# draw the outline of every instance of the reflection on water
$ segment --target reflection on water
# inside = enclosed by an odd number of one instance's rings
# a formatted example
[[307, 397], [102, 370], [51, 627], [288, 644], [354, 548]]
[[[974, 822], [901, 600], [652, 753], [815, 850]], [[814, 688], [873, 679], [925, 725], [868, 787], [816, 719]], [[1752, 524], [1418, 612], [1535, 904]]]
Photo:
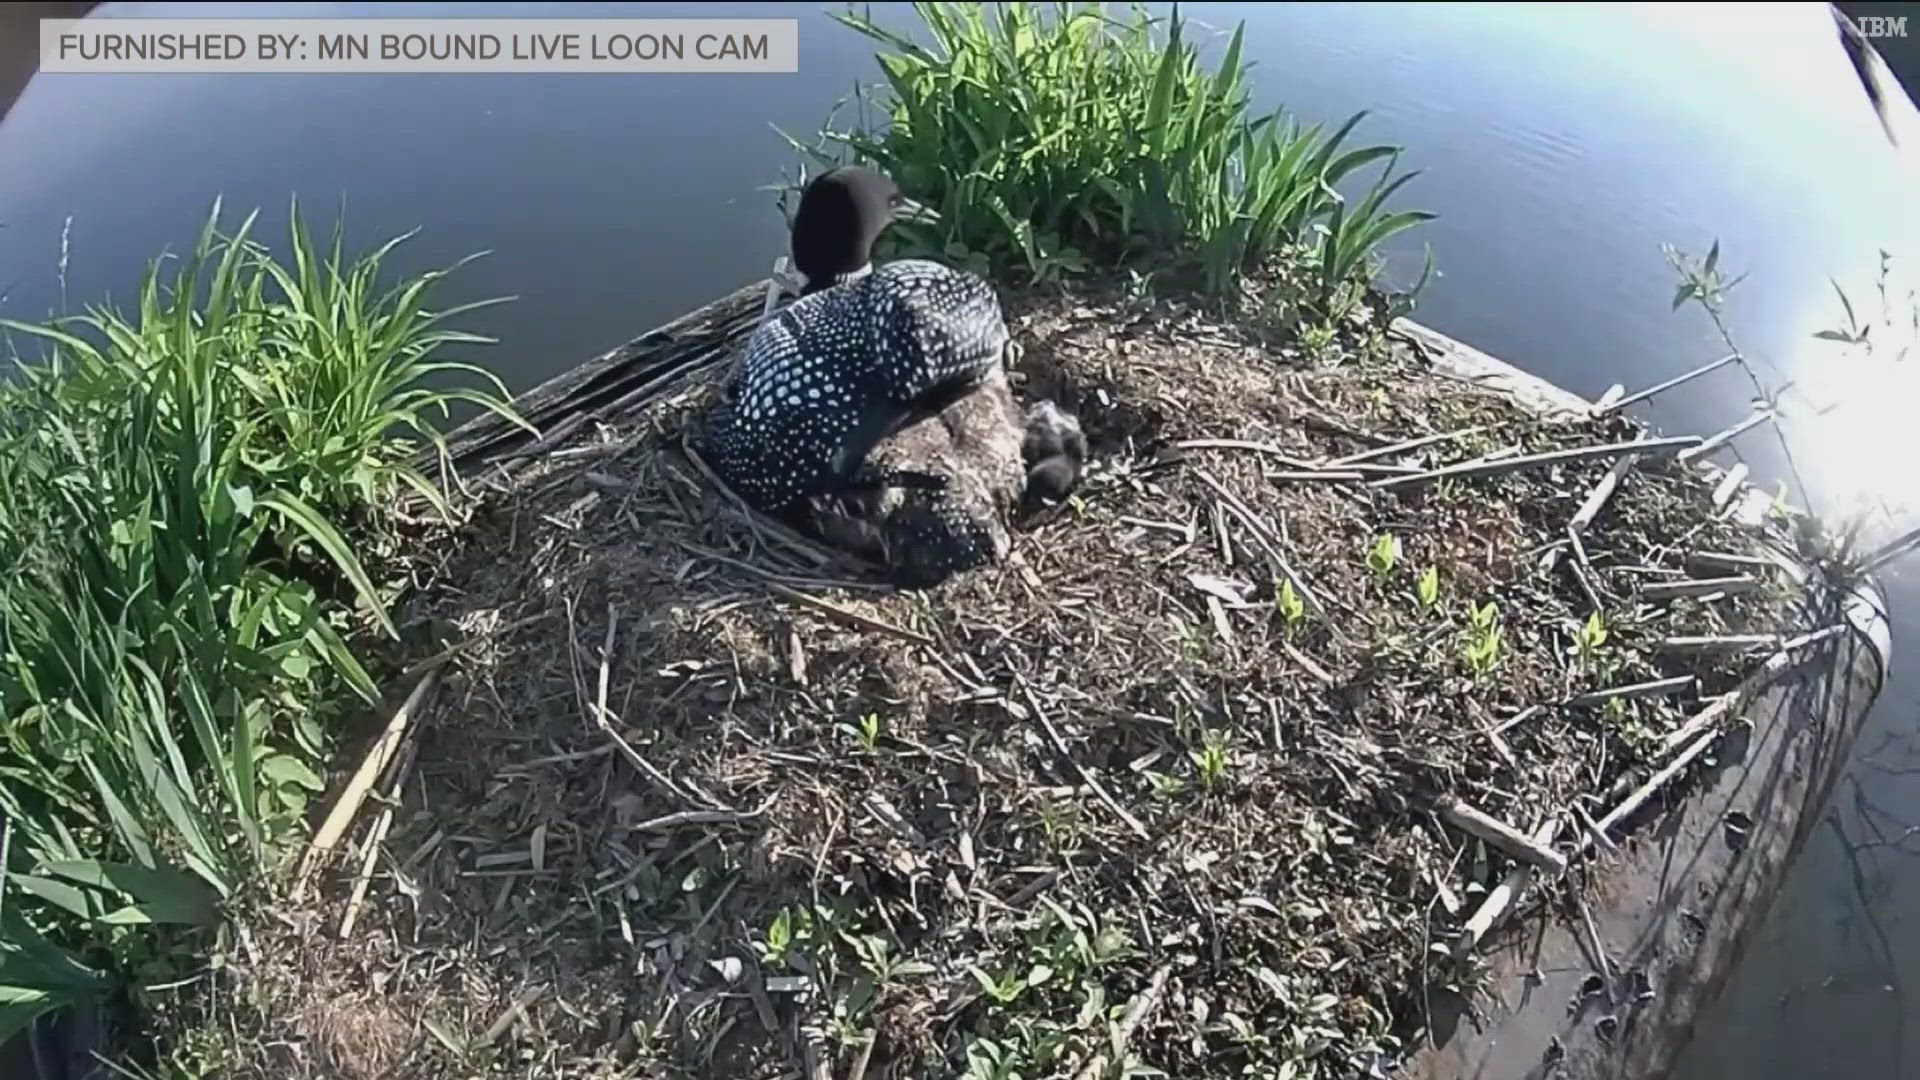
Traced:
[[[1410, 278], [1429, 243], [1441, 269], [1417, 317], [1584, 395], [1651, 384], [1726, 351], [1698, 309], [1669, 310], [1674, 284], [1661, 245], [1702, 253], [1718, 237], [1728, 272], [1747, 274], [1726, 307], [1737, 341], [1771, 385], [1796, 379], [1790, 427], [1798, 460], [1824, 504], [1877, 499], [1909, 520], [1920, 489], [1902, 462], [1914, 449], [1915, 364], [1849, 355], [1810, 334], [1842, 321], [1830, 276], [1858, 303], [1871, 294], [1880, 249], [1920, 262], [1911, 203], [1920, 175], [1893, 153], [1842, 51], [1825, 5], [1191, 5], [1191, 16], [1221, 28], [1245, 17], [1260, 98], [1320, 121], [1373, 109], [1360, 135], [1406, 145], [1405, 165], [1426, 170], [1403, 195], [1443, 217], [1393, 254], [1392, 272]], [[423, 269], [485, 247], [495, 253], [455, 279], [464, 296], [519, 294], [520, 302], [487, 312], [477, 328], [503, 339], [487, 359], [521, 389], [761, 274], [784, 244], [766, 185], [792, 160], [768, 124], [806, 132], [873, 66], [856, 35], [791, 4], [391, 5], [385, 14], [685, 15], [796, 13], [803, 19], [800, 76], [56, 76], [37, 79], [0, 129], [0, 288], [17, 283], [5, 314], [30, 317], [61, 306], [55, 267], [63, 221], [72, 216], [67, 292], [74, 301], [127, 294], [148, 256], [191, 239], [214, 193], [274, 220], [292, 192], [319, 213], [348, 198], [350, 240], [365, 242], [423, 225], [397, 269]], [[1920, 863], [1886, 843], [1849, 858], [1849, 849], [1920, 821], [1920, 796], [1897, 773], [1920, 766], [1912, 740], [1915, 692], [1896, 672], [1829, 828], [1821, 828], [1683, 1077], [1920, 1076], [1920, 1057], [1901, 1033], [1898, 986], [1920, 979]], [[1753, 387], [1726, 368], [1651, 403], [1648, 415], [1670, 430], [1718, 431], [1747, 415]], [[1778, 445], [1762, 430], [1738, 444], [1761, 479], [1780, 476]], [[1896, 636], [1908, 641], [1920, 592], [1893, 574]], [[274, 5], [286, 16], [369, 15], [371, 5]], [[163, 5], [167, 15], [211, 15], [214, 5]], [[162, 5], [123, 4], [102, 14], [157, 14]]]

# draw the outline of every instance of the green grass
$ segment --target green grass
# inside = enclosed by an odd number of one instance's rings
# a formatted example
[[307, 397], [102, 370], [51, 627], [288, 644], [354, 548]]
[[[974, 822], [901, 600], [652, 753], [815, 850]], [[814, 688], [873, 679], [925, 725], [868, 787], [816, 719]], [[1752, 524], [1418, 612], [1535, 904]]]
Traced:
[[[0, 906], [0, 1040], [46, 1011], [123, 981], [139, 985], [179, 978], [234, 905], [269, 884], [325, 770], [332, 732], [345, 709], [377, 702], [377, 690], [346, 642], [362, 627], [394, 634], [385, 603], [361, 559], [380, 514], [404, 488], [442, 496], [410, 463], [408, 432], [438, 442], [430, 414], [460, 399], [505, 412], [503, 387], [428, 388], [424, 382], [451, 367], [432, 359], [444, 346], [485, 340], [442, 328], [446, 319], [475, 305], [435, 313], [426, 306], [439, 273], [378, 290], [381, 262], [398, 241], [348, 260], [337, 232], [321, 254], [294, 211], [290, 266], [249, 237], [254, 217], [224, 237], [217, 203], [193, 251], [176, 266], [152, 265], [131, 316], [106, 307], [47, 325], [3, 324], [19, 340], [45, 344], [0, 391], [0, 808], [9, 823]], [[345, 603], [284, 572], [283, 558], [303, 555], [349, 587]]]
[[[1314, 279], [1308, 300], [1323, 310], [1342, 303], [1374, 273], [1373, 255], [1384, 240], [1433, 216], [1423, 211], [1389, 211], [1386, 201], [1415, 174], [1395, 175], [1398, 148], [1347, 143], [1365, 114], [1355, 115], [1330, 132], [1295, 122], [1280, 111], [1256, 116], [1251, 106], [1241, 27], [1233, 32], [1217, 70], [1208, 71], [1179, 14], [1163, 21], [1136, 6], [1126, 20], [1113, 19], [1100, 4], [1001, 5], [990, 20], [981, 5], [915, 4], [925, 32], [919, 42], [852, 11], [834, 17], [875, 43], [886, 84], [878, 97], [880, 120], [824, 132], [813, 146], [794, 145], [822, 167], [854, 159], [882, 169], [940, 216], [938, 222], [898, 226], [904, 249], [947, 256], [981, 271], [1045, 282], [1090, 269], [1129, 265], [1186, 271], [1206, 293], [1234, 296], [1242, 278], [1289, 258]], [[1382, 171], [1364, 195], [1349, 204], [1336, 185], [1373, 165]]]

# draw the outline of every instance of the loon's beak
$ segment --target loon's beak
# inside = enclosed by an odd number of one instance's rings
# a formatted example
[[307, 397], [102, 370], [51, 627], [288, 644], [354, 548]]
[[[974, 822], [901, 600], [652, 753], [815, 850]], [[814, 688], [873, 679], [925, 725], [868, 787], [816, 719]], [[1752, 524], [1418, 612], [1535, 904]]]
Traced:
[[909, 222], [923, 224], [931, 224], [939, 221], [939, 214], [932, 209], [912, 200], [902, 197], [894, 209], [892, 217], [895, 222]]

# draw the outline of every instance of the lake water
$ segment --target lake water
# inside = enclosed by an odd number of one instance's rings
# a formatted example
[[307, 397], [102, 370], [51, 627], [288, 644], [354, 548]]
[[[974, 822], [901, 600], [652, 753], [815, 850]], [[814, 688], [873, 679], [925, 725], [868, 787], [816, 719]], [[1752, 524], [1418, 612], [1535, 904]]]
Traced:
[[[1913, 201], [1920, 172], [1891, 148], [1844, 56], [1825, 6], [1189, 5], [1190, 17], [1224, 28], [1245, 17], [1259, 98], [1319, 121], [1373, 109], [1360, 134], [1406, 146], [1405, 165], [1426, 170], [1401, 197], [1442, 217], [1394, 255], [1393, 272], [1410, 277], [1428, 243], [1441, 270], [1415, 317], [1584, 395], [1651, 384], [1725, 352], [1698, 310], [1669, 311], [1674, 282], [1662, 244], [1702, 253], [1718, 237], [1729, 272], [1748, 274], [1727, 307], [1737, 340], [1774, 382], [1789, 378], [1837, 411], [1793, 425], [1794, 453], [1822, 503], [1874, 497], [1908, 525], [1920, 480], [1898, 464], [1914, 451], [1915, 371], [1840, 353], [1810, 336], [1841, 319], [1829, 278], [1866, 298], [1881, 248], [1920, 261]], [[513, 294], [521, 299], [472, 321], [503, 343], [482, 357], [520, 390], [761, 275], [785, 242], [768, 192], [794, 158], [770, 126], [810, 133], [838, 98], [877, 74], [862, 39], [806, 5], [686, 4], [468, 5], [104, 5], [101, 15], [490, 16], [796, 15], [803, 20], [799, 76], [96, 76], [39, 76], [0, 127], [0, 314], [27, 318], [130, 291], [149, 257], [189, 243], [216, 193], [278, 229], [290, 194], [324, 221], [345, 199], [350, 240], [363, 243], [422, 226], [397, 267], [424, 270], [483, 248], [494, 253], [456, 278], [458, 298]], [[1920, 820], [1920, 791], [1902, 771], [1920, 770], [1915, 679], [1897, 668], [1829, 815], [1679, 1074], [1684, 1079], [1920, 1076], [1920, 1034], [1906, 1031], [1920, 956], [1920, 842], [1891, 843]], [[1729, 368], [1657, 400], [1646, 414], [1669, 431], [1718, 431], [1748, 414], [1751, 385]], [[1903, 659], [1920, 616], [1920, 589], [1896, 568], [1886, 576]], [[1757, 476], [1779, 476], [1780, 456], [1764, 430], [1740, 441]]]

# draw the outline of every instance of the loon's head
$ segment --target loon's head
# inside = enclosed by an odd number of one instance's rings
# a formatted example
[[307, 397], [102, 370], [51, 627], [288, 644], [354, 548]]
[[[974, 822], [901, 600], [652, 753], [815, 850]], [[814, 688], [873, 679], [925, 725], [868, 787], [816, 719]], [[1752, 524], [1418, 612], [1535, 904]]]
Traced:
[[868, 268], [874, 243], [889, 224], [895, 221], [925, 219], [929, 212], [903, 195], [893, 180], [877, 171], [857, 166], [844, 166], [819, 175], [805, 189], [793, 221], [791, 244], [793, 265], [807, 281], [802, 294], [818, 291]]

